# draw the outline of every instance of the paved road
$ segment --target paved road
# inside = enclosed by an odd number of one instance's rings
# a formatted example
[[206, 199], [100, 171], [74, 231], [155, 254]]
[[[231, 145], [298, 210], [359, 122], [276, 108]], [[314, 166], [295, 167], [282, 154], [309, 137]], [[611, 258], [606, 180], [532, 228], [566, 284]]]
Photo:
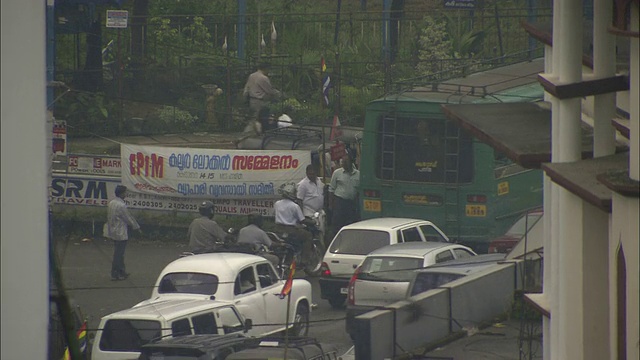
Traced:
[[[157, 276], [166, 264], [176, 259], [183, 250], [185, 245], [168, 242], [159, 242], [130, 240], [126, 253], [127, 271], [132, 274], [128, 280], [115, 282], [110, 281], [110, 270], [113, 247], [110, 242], [100, 239], [93, 239], [83, 242], [81, 237], [57, 239], [56, 248], [63, 275], [63, 281], [70, 297], [77, 302], [88, 321], [88, 329], [96, 329], [102, 316], [130, 307], [149, 297]], [[313, 301], [318, 305], [311, 315], [310, 335], [316, 338], [320, 341], [337, 345], [342, 353], [351, 347], [352, 343], [344, 328], [345, 310], [333, 310], [326, 301], [320, 299], [319, 286], [316, 279], [310, 278], [313, 288]]]

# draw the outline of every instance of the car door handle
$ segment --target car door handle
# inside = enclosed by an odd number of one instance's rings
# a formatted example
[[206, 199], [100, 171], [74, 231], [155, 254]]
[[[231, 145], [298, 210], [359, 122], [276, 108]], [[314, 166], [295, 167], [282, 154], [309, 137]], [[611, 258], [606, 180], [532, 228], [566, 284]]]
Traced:
[[267, 296], [269, 294], [265, 292], [261, 295], [263, 296]]
[[241, 300], [237, 300], [239, 301], [235, 301], [234, 304], [237, 305], [241, 303]]
[[339, 261], [337, 260], [332, 260], [331, 263], [339, 263]]

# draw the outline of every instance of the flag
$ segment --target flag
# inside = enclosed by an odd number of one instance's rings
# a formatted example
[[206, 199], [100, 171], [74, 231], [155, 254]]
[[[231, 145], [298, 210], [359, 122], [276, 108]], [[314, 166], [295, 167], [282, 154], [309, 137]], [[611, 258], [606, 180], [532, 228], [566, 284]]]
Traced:
[[323, 80], [322, 91], [325, 105], [328, 106], [329, 104], [329, 96], [330, 82], [330, 78], [329, 74], [325, 74]]
[[322, 85], [322, 92], [325, 106], [329, 106], [329, 97], [330, 81], [330, 77], [328, 73], [325, 73], [327, 68], [324, 58], [322, 56], [321, 61]]
[[334, 115], [333, 122], [330, 135], [330, 141], [336, 140], [336, 139], [342, 135], [342, 131], [340, 128], [341, 125], [340, 122], [338, 115], [336, 115], [338, 114]]
[[[87, 343], [86, 335], [87, 333], [87, 322], [85, 321], [77, 332], [78, 343], [80, 349], [80, 353], [84, 353], [86, 351]], [[70, 360], [71, 358], [69, 348], [67, 345], [63, 356], [63, 360]]]
[[293, 277], [295, 273], [296, 263], [295, 265], [295, 260], [293, 260], [289, 268], [289, 274], [287, 279], [279, 295], [280, 299], [284, 299], [286, 296], [290, 294], [292, 288], [293, 278]]

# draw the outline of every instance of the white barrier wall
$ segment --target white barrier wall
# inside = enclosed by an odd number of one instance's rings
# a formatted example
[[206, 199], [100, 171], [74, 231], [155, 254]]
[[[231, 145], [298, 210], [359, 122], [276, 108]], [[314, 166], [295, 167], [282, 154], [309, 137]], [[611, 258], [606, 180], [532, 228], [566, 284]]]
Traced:
[[460, 279], [438, 288], [390, 305], [383, 310], [375, 310], [356, 317], [354, 321], [356, 360], [380, 360], [392, 358], [405, 352], [420, 348], [441, 341], [446, 337], [466, 326], [477, 326], [509, 311], [512, 305], [515, 290], [520, 289], [521, 283], [519, 279], [523, 263], [520, 259], [493, 266], [486, 270]]

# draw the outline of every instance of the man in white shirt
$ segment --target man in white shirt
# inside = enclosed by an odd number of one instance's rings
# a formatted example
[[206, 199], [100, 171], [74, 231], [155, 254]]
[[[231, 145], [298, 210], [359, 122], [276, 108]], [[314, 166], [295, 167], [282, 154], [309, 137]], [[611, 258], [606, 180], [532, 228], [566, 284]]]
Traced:
[[128, 240], [128, 226], [141, 233], [140, 226], [130, 213], [124, 200], [126, 196], [127, 187], [122, 185], [117, 185], [115, 191], [116, 197], [108, 203], [108, 207], [107, 222], [105, 228], [105, 236], [113, 241], [114, 247], [114, 251], [112, 263], [111, 276], [111, 281], [125, 280], [130, 274], [126, 272], [125, 267], [124, 258], [126, 247]]
[[321, 180], [317, 177], [314, 165], [308, 165], [306, 169], [306, 177], [297, 184], [297, 198], [302, 200], [302, 209], [304, 216], [311, 217], [317, 212], [322, 210], [324, 206], [324, 185]]
[[275, 218], [275, 222], [279, 232], [287, 234], [287, 241], [302, 250], [303, 263], [311, 253], [312, 245], [312, 237], [311, 233], [302, 228], [302, 222], [305, 218], [300, 206], [296, 202], [296, 192], [294, 184], [287, 184], [282, 190], [283, 199], [279, 200], [274, 204]]

